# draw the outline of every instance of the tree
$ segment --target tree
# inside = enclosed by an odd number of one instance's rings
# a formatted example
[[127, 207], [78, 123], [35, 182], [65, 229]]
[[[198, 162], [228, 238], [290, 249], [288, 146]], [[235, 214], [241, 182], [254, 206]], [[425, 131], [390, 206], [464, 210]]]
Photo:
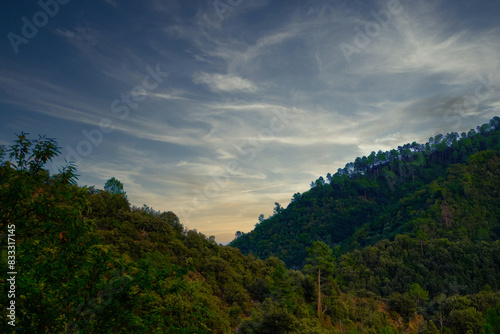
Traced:
[[279, 203], [277, 202], [275, 202], [275, 207], [273, 211], [274, 216], [275, 215], [279, 215], [283, 210], [283, 209]]
[[109, 192], [113, 195], [120, 194], [122, 194], [126, 196], [126, 192], [124, 190], [123, 184], [117, 179], [114, 177], [110, 179], [105, 183], [104, 190]]
[[376, 157], [377, 162], [381, 163], [385, 163], [387, 159], [388, 152], [384, 152], [381, 150], [379, 150]]
[[399, 158], [399, 151], [395, 149], [392, 149], [389, 153], [390, 158], [393, 162], [394, 161]]
[[[115, 270], [116, 259], [112, 259], [110, 253], [98, 244], [98, 239], [92, 231], [95, 227], [94, 221], [82, 219], [89, 190], [75, 186], [77, 176], [73, 165], [64, 166], [58, 175], [50, 175], [48, 170], [44, 169], [46, 163], [59, 154], [59, 148], [54, 140], [41, 137], [37, 140], [28, 139], [23, 132], [10, 150], [10, 160], [0, 164], [0, 227], [3, 232], [8, 228], [16, 237], [16, 245], [15, 252], [21, 255], [16, 258], [15, 269], [21, 269], [16, 277], [16, 287], [23, 293], [17, 296], [20, 307], [16, 309], [17, 315], [16, 327], [26, 332], [40, 333], [57, 332], [67, 332], [68, 320], [80, 318], [85, 307], [98, 291], [102, 290], [107, 283], [101, 279], [105, 275], [111, 275]], [[10, 332], [2, 321], [0, 332]], [[7, 282], [0, 280], [0, 290], [4, 291]], [[6, 296], [1, 295], [0, 304], [6, 305]]]
[[399, 313], [406, 322], [408, 322], [416, 312], [416, 303], [406, 294], [395, 293], [390, 296], [389, 301], [389, 306], [392, 311]]
[[238, 333], [248, 334], [253, 333], [271, 334], [284, 333], [292, 333], [296, 328], [300, 326], [300, 322], [284, 308], [279, 305], [274, 301], [268, 297], [262, 305], [262, 309], [251, 318], [243, 322], [238, 331]]
[[317, 187], [325, 185], [325, 181], [323, 177], [321, 176], [316, 180], [315, 184], [316, 182], [316, 186], [319, 186]]
[[492, 308], [488, 309], [488, 311], [486, 315], [486, 322], [484, 326], [484, 332], [485, 334], [489, 334], [500, 333], [500, 303], [499, 303], [496, 308]]
[[376, 154], [373, 150], [370, 155], [367, 158], [367, 162], [366, 160], [368, 170], [369, 170], [374, 167], [375, 162], [376, 158]]
[[329, 278], [333, 275], [334, 264], [333, 263], [332, 249], [325, 243], [320, 241], [315, 241], [310, 248], [306, 249], [310, 257], [306, 258], [307, 264], [304, 268], [305, 271], [311, 273], [317, 273], [317, 312], [319, 318], [323, 314], [321, 297], [322, 295], [322, 281]]
[[464, 334], [473, 333], [479, 333], [483, 326], [484, 320], [482, 314], [473, 308], [468, 308], [461, 310], [454, 310], [449, 313], [447, 321], [448, 326], [452, 331], [454, 333]]
[[410, 287], [409, 292], [409, 296], [415, 299], [417, 306], [418, 306], [421, 301], [426, 301], [429, 299], [429, 295], [428, 291], [424, 290], [419, 284], [415, 283], [413, 283]]
[[[9, 157], [13, 162], [8, 161], [8, 166], [11, 165], [18, 170], [22, 170], [29, 171], [30, 175], [34, 175], [37, 172], [42, 169], [45, 164], [60, 153], [60, 147], [58, 147], [55, 139], [39, 135], [39, 139], [37, 140], [27, 138], [28, 133], [21, 132], [18, 138], [8, 151], [10, 152]], [[1, 150], [4, 155], [5, 149]]]
[[363, 161], [361, 157], [357, 157], [354, 162], [354, 173], [356, 174], [360, 173], [363, 169]]
[[[421, 229], [419, 229], [416, 233], [416, 238], [419, 239], [419, 240], [421, 251], [422, 258], [424, 256], [423, 247], [423, 242], [428, 240], [429, 238], [427, 234]], [[426, 222], [422, 219], [417, 220], [419, 221], [423, 221]]]
[[302, 195], [298, 192], [294, 194], [291, 200], [292, 203], [300, 200], [301, 196]]
[[[48, 171], [42, 169], [48, 161], [50, 161], [60, 153], [60, 149], [54, 139], [43, 136], [39, 136], [38, 140], [29, 139], [26, 133], [22, 132], [9, 150], [2, 146], [0, 149], [0, 163], [1, 161], [0, 186], [5, 185], [0, 195], [1, 202], [0, 209], [0, 222], [6, 224], [10, 223], [17, 218], [22, 219], [22, 210], [26, 210], [35, 203], [29, 200], [33, 197], [35, 191], [39, 190], [44, 184], [43, 179], [49, 178]], [[71, 185], [75, 184], [78, 177], [75, 166], [70, 163], [61, 169], [59, 174], [53, 177], [58, 184]], [[4, 154], [10, 152], [9, 157], [10, 159], [4, 162]]]
[[[90, 218], [100, 218], [116, 216], [120, 211], [130, 211], [130, 204], [127, 199], [125, 195], [121, 194], [112, 195], [109, 191], [104, 191], [98, 193], [90, 194], [88, 198], [89, 203], [92, 211], [88, 214]], [[142, 208], [138, 210], [144, 210]]]
[[427, 326], [423, 332], [421, 333], [426, 334], [438, 334], [440, 333], [436, 326], [432, 320], [430, 320], [427, 325]]

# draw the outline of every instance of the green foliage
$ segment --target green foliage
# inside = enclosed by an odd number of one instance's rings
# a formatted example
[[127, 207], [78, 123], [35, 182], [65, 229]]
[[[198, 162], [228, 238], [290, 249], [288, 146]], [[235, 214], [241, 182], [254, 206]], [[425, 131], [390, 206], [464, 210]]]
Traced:
[[[40, 159], [30, 149], [32, 140], [21, 136], [12, 149], [12, 159], [18, 159], [15, 163], [4, 161], [0, 167], [0, 213], [2, 235], [9, 225], [16, 233], [16, 266], [18, 270], [16, 304], [17, 331], [29, 333], [89, 333], [96, 332], [226, 333], [239, 323], [238, 319], [248, 308], [248, 293], [243, 285], [244, 277], [232, 270], [238, 264], [247, 278], [253, 279], [254, 261], [246, 261], [240, 253], [228, 250], [224, 252], [213, 240], [198, 234], [185, 234], [177, 216], [171, 212], [160, 213], [148, 208], [132, 209], [124, 194], [79, 187], [74, 184], [76, 168], [72, 165], [64, 167], [60, 174], [51, 176], [41, 165], [33, 165], [33, 161], [49, 161], [53, 156]], [[204, 261], [201, 254], [216, 257], [230, 269], [225, 284], [220, 281], [209, 282], [209, 275], [203, 278], [201, 265]], [[0, 332], [9, 334], [14, 329], [2, 321]], [[0, 305], [8, 303], [7, 294], [1, 294]], [[4, 278], [0, 283], [0, 288], [4, 291], [8, 283]], [[6, 260], [6, 249], [2, 249], [2, 259]]]
[[410, 287], [408, 295], [413, 298], [416, 301], [417, 307], [421, 302], [426, 301], [429, 299], [429, 295], [428, 291], [424, 290], [418, 283], [413, 283]]
[[439, 334], [440, 332], [437, 328], [433, 321], [431, 321], [433, 320], [429, 321], [426, 327], [423, 331], [422, 334]]
[[317, 313], [320, 318], [323, 314], [322, 297], [323, 289], [327, 288], [330, 290], [332, 289], [331, 282], [333, 280], [332, 276], [334, 267], [333, 263], [332, 250], [328, 245], [320, 241], [315, 241], [310, 248], [306, 248], [310, 256], [306, 259], [308, 264], [304, 268], [304, 272], [312, 274], [310, 279], [314, 280], [315, 286], [317, 293]]
[[12, 163], [8, 162], [8, 166], [12, 166], [18, 170], [29, 171], [31, 175], [36, 174], [47, 162], [60, 153], [60, 147], [58, 147], [55, 139], [40, 136], [37, 140], [28, 138], [28, 133], [22, 132], [18, 137], [18, 138], [8, 151], [10, 152], [9, 157]]
[[416, 304], [411, 297], [406, 294], [395, 293], [390, 296], [389, 301], [389, 306], [390, 310], [397, 313], [403, 317], [404, 321], [408, 322], [416, 313]]
[[[88, 199], [89, 203], [89, 209], [91, 209], [89, 215], [90, 218], [98, 218], [98, 222], [106, 221], [105, 217], [116, 217], [125, 212], [130, 212], [130, 205], [125, 195], [120, 193], [116, 194], [112, 194], [109, 192], [105, 191], [103, 192], [99, 192], [89, 195]], [[104, 227], [102, 223], [100, 225]]]
[[308, 264], [304, 267], [304, 271], [307, 272], [317, 274], [318, 272], [323, 276], [327, 277], [333, 275], [334, 263], [333, 254], [332, 250], [328, 245], [323, 242], [319, 241], [315, 241], [310, 248], [306, 249], [309, 255], [309, 256], [306, 260]]
[[[287, 209], [276, 203], [274, 215], [266, 220], [262, 215], [254, 231], [242, 234], [229, 246], [218, 246], [213, 237], [185, 229], [174, 212], [159, 212], [147, 206], [131, 207], [120, 181], [114, 178], [107, 181], [104, 190], [77, 186], [76, 166], [70, 163], [53, 176], [43, 166], [60, 152], [55, 140], [42, 137], [35, 140], [22, 133], [10, 148], [0, 147], [0, 240], [5, 240], [7, 226], [15, 226], [17, 282], [16, 301], [17, 332], [36, 333], [400, 333], [495, 333], [499, 331], [500, 305], [500, 199], [500, 119], [496, 118], [476, 133], [441, 135], [422, 145], [413, 142], [388, 152], [370, 153], [325, 179], [319, 178], [312, 189], [302, 194], [296, 193]], [[0, 333], [14, 333], [13, 329], [2, 321]], [[0, 295], [0, 304], [5, 305], [9, 302], [6, 293]], [[2, 278], [0, 289], [7, 290], [8, 282]], [[5, 247], [1, 251], [3, 261], [8, 257]]]
[[[16, 300], [18, 304], [17, 323], [18, 328], [33, 332], [62, 331], [68, 323], [68, 319], [76, 316], [76, 310], [74, 306], [91, 293], [97, 287], [96, 280], [112, 271], [116, 261], [109, 256], [103, 256], [97, 248], [97, 241], [91, 232], [94, 227], [93, 221], [84, 221], [82, 214], [86, 199], [86, 189], [71, 185], [76, 176], [71, 166], [64, 169], [62, 174], [52, 176], [42, 167], [59, 152], [53, 140], [42, 137], [37, 141], [29, 139], [22, 133], [11, 149], [10, 157], [15, 162], [5, 161], [0, 168], [0, 203], [1, 229], [3, 234], [7, 227], [15, 231], [16, 247], [17, 291]], [[5, 306], [6, 296], [1, 295], [0, 300]], [[1, 280], [2, 290], [6, 285], [6, 281]], [[6, 250], [2, 250], [2, 258], [6, 257]], [[3, 328], [1, 332], [9, 332], [8, 328]]]
[[293, 333], [299, 324], [299, 321], [285, 309], [281, 308], [278, 304], [267, 298], [262, 307], [260, 312], [252, 316], [252, 320], [243, 323], [239, 330], [239, 333], [249, 334], [252, 333], [273, 334], [278, 333]]
[[486, 316], [486, 322], [484, 326], [483, 333], [488, 334], [500, 333], [500, 303], [495, 307], [497, 308], [492, 308], [488, 309]]
[[106, 181], [104, 188], [104, 190], [112, 194], [113, 195], [121, 194], [126, 196], [126, 194], [123, 189], [124, 189], [124, 187], [122, 183], [114, 177]]
[[267, 258], [272, 254], [284, 260], [289, 268], [300, 269], [305, 265], [306, 249], [316, 240], [322, 241], [330, 246], [341, 245], [340, 252], [347, 252], [375, 244], [380, 240], [393, 239], [399, 234], [418, 235], [421, 241], [421, 254], [425, 254], [425, 243], [426, 239], [445, 238], [452, 240], [465, 239], [487, 241], [498, 239], [500, 235], [500, 228], [496, 219], [500, 209], [498, 190], [500, 186], [500, 178], [498, 174], [500, 141], [499, 118], [495, 118], [481, 128], [481, 132], [470, 132], [461, 139], [457, 133], [437, 136], [425, 144], [406, 144], [388, 152], [373, 153], [368, 157], [359, 158], [328, 178], [329, 183], [322, 182], [320, 178], [309, 191], [293, 197], [292, 201], [284, 210], [281, 206], [280, 213], [262, 222], [251, 232], [230, 243], [246, 254], [252, 253], [261, 258]]
[[482, 314], [473, 308], [468, 308], [460, 310], [454, 310], [449, 313], [447, 320], [447, 326], [451, 329], [453, 333], [465, 334], [470, 333], [479, 333], [483, 326], [484, 320]]

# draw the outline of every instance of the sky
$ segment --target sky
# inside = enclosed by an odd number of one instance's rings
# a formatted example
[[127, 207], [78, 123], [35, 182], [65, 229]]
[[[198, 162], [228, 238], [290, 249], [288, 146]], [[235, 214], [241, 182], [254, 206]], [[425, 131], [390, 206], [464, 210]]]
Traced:
[[275, 201], [286, 207], [294, 193], [308, 191], [310, 182], [335, 171], [357, 157], [416, 141], [424, 144], [434, 134], [468, 131], [500, 114], [500, 0], [392, 0], [372, 1], [340, 0], [214, 0], [206, 1], [144, 0], [140, 1], [90, 0], [4, 0], [0, 5], [0, 144], [10, 145], [20, 132], [56, 138], [62, 153], [48, 167], [53, 173], [68, 160], [77, 163], [80, 184], [103, 188], [106, 181], [114, 176], [122, 182], [132, 205], [147, 205], [158, 211], [175, 211], [184, 225], [214, 238], [224, 244], [234, 239], [235, 231], [252, 231], [260, 214], [272, 215]]

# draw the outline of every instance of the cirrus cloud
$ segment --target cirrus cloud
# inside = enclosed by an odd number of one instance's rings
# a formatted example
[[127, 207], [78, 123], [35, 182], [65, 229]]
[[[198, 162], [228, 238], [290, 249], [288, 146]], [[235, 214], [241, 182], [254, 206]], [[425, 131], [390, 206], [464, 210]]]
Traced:
[[230, 92], [239, 91], [251, 93], [255, 92], [259, 89], [254, 83], [247, 79], [232, 75], [225, 75], [214, 73], [210, 73], [203, 72], [197, 73], [193, 76], [193, 81], [197, 84], [205, 84], [209, 86], [210, 90], [215, 91]]

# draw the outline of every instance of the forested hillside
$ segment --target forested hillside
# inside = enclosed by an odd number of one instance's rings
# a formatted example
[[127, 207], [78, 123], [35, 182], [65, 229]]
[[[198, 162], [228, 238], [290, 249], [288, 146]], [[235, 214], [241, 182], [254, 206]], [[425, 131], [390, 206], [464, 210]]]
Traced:
[[[14, 301], [13, 323], [9, 325], [5, 312], [0, 323], [0, 333], [231, 333], [239, 327], [241, 332], [248, 333], [257, 325], [279, 332], [293, 331], [301, 333], [316, 329], [318, 333], [322, 331], [322, 326], [309, 310], [311, 301], [306, 299], [303, 285], [307, 280], [301, 272], [288, 271], [280, 260], [273, 258], [263, 261], [251, 256], [244, 256], [236, 248], [218, 246], [213, 238], [185, 229], [173, 212], [158, 212], [148, 207], [130, 207], [122, 182], [113, 178], [106, 183], [105, 190], [78, 186], [75, 166], [69, 165], [61, 169], [59, 174], [51, 175], [43, 168], [45, 163], [58, 154], [59, 148], [54, 140], [47, 138], [32, 139], [22, 133], [13, 145], [0, 151], [0, 201], [2, 266], [0, 304], [5, 308]], [[9, 297], [8, 291], [12, 291], [11, 283], [4, 274], [15, 268], [15, 298]], [[15, 247], [7, 249], [7, 240], [15, 240]]]
[[[500, 333], [500, 206], [498, 193], [500, 188], [500, 118], [495, 118], [488, 124], [466, 134], [437, 136], [425, 145], [413, 144], [361, 158], [324, 180], [320, 177], [309, 191], [295, 195], [286, 209], [277, 204], [274, 216], [262, 221], [253, 232], [242, 235], [229, 246], [218, 245], [213, 238], [185, 228], [173, 212], [159, 212], [147, 206], [131, 207], [122, 183], [113, 177], [102, 188], [79, 186], [76, 166], [69, 164], [52, 176], [45, 168], [45, 164], [60, 153], [56, 140], [43, 137], [35, 139], [21, 133], [11, 147], [0, 147], [0, 232], [2, 263], [0, 306], [15, 305], [13, 327], [6, 313], [0, 324], [0, 333], [387, 333]], [[14, 299], [8, 294], [12, 291], [11, 268], [16, 270]], [[16, 247], [8, 248], [14, 238]]]
[[357, 158], [333, 175], [328, 174], [326, 180], [321, 177], [313, 183], [309, 191], [294, 194], [290, 204], [285, 210], [277, 202], [274, 215], [258, 224], [252, 232], [241, 235], [230, 244], [246, 254], [251, 253], [258, 257], [265, 258], [272, 255], [282, 258], [289, 267], [298, 269], [304, 266], [307, 253], [305, 249], [318, 239], [335, 248], [337, 255], [377, 243], [382, 240], [394, 240], [397, 234], [404, 234], [423, 241], [438, 238], [446, 238], [452, 241], [468, 240], [473, 241], [488, 241], [498, 239], [500, 232], [499, 218], [500, 214], [498, 152], [500, 148], [500, 118], [496, 117], [488, 123], [466, 133], [439, 134], [424, 144], [413, 143], [401, 146], [388, 152], [373, 152], [367, 157]]

